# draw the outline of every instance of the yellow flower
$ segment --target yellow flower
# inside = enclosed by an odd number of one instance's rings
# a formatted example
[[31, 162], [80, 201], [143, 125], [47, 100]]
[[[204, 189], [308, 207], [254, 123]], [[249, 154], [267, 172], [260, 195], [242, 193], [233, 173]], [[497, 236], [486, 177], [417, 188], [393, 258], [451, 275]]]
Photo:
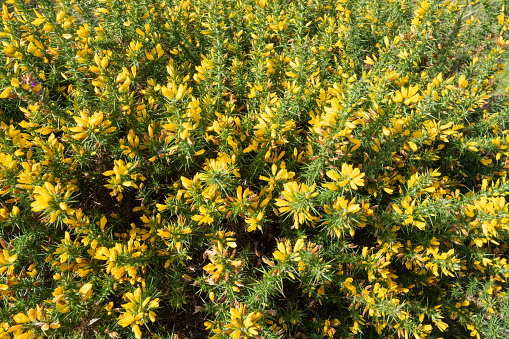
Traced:
[[14, 321], [18, 323], [25, 323], [30, 321], [30, 319], [29, 317], [22, 313], [17, 313], [13, 318]]
[[272, 191], [276, 182], [282, 180], [287, 180], [291, 179], [295, 176], [295, 172], [287, 172], [285, 162], [281, 162], [280, 168], [278, 172], [277, 169], [277, 165], [275, 164], [274, 163], [271, 167], [271, 176], [269, 177], [263, 176], [259, 176], [259, 179], [262, 180], [267, 181], [269, 184], [269, 191]]
[[230, 335], [233, 339], [237, 339], [242, 337], [246, 337], [257, 336], [261, 330], [261, 326], [256, 322], [261, 319], [262, 315], [260, 312], [251, 312], [247, 314], [247, 307], [241, 303], [238, 307], [230, 309], [231, 323], [225, 326], [228, 330], [224, 333]]
[[277, 246], [278, 250], [276, 250], [273, 254], [274, 258], [282, 262], [285, 262], [290, 257], [292, 249], [290, 244], [287, 240], [286, 243], [280, 242], [277, 243]]
[[123, 327], [129, 326], [130, 324], [134, 322], [134, 318], [131, 314], [127, 313], [120, 316], [122, 318], [117, 323]]
[[35, 195], [34, 196], [35, 201], [31, 204], [32, 209], [34, 212], [38, 212], [43, 210], [49, 207], [50, 203], [53, 199], [52, 194], [50, 194], [55, 192], [54, 186], [49, 183], [46, 183], [45, 187], [36, 187], [34, 190]]
[[[152, 299], [151, 297], [146, 297], [142, 302], [142, 293], [141, 288], [137, 288], [134, 292], [129, 292], [124, 294], [124, 299], [130, 302], [122, 305], [127, 311], [121, 315], [120, 314], [118, 324], [124, 327], [131, 325], [133, 333], [135, 334], [136, 338], [141, 338], [141, 332], [139, 325], [145, 324], [147, 315], [152, 322], [154, 322], [157, 314], [150, 310], [159, 306], [159, 298]], [[112, 304], [107, 306], [111, 311]]]
[[262, 221], [264, 214], [263, 212], [259, 212], [256, 216], [246, 218], [245, 221], [249, 226], [247, 227], [247, 231], [250, 232], [257, 230], [255, 229], [262, 230], [262, 228], [259, 223]]
[[90, 282], [85, 284], [80, 288], [79, 292], [82, 296], [82, 302], [86, 301], [91, 295], [92, 293], [92, 282], [91, 284]]
[[273, 253], [274, 258], [279, 261], [284, 262], [288, 260], [296, 261], [300, 261], [301, 258], [298, 252], [303, 249], [305, 244], [303, 239], [298, 239], [293, 249], [289, 240], [282, 242], [278, 242], [277, 245], [278, 250]]
[[334, 203], [334, 208], [338, 210], [342, 209], [343, 211], [343, 215], [345, 215], [348, 213], [355, 213], [359, 211], [360, 210], [360, 206], [359, 204], [355, 204], [355, 198], [354, 198], [350, 201], [347, 200], [342, 197], [338, 197], [335, 204]]
[[406, 105], [411, 105], [416, 103], [420, 101], [422, 98], [418, 93], [419, 88], [419, 84], [415, 86], [410, 86], [409, 88], [401, 87], [401, 91], [397, 90], [393, 98], [393, 101], [397, 103], [402, 102]]
[[214, 220], [208, 213], [207, 209], [203, 206], [200, 206], [199, 211], [200, 209], [200, 214], [194, 215], [191, 219], [195, 221], [198, 221], [198, 225], [200, 225], [204, 223], [210, 225]]
[[[335, 181], [340, 187], [344, 187], [349, 184], [353, 190], [357, 190], [359, 186], [364, 186], [364, 178], [365, 174], [360, 172], [359, 168], [354, 169], [352, 165], [349, 165], [343, 162], [341, 172], [341, 176], [333, 170], [329, 170], [326, 174], [329, 178]], [[336, 190], [338, 187], [333, 183], [326, 183], [321, 185], [331, 190]]]
[[0, 98], [8, 98], [10, 93], [11, 93], [12, 89], [12, 87], [8, 87], [4, 89], [0, 95]]
[[209, 274], [211, 274], [211, 277], [213, 281], [217, 281], [219, 279], [224, 268], [223, 265], [222, 265], [218, 263], [216, 264], [212, 263], [208, 263], [210, 264], [205, 265], [203, 269], [205, 271]]
[[58, 200], [65, 200], [69, 198], [74, 188], [72, 185], [68, 185], [65, 191], [65, 194], [62, 195], [62, 186], [58, 182], [56, 186], [48, 182], [45, 182], [44, 186], [38, 186], [34, 188], [34, 196], [35, 201], [31, 203], [32, 210], [35, 212], [39, 212], [45, 210], [47, 215], [49, 215], [49, 220], [52, 224], [63, 209], [69, 213], [72, 210], [67, 208], [67, 204], [63, 201]]
[[356, 292], [356, 287], [352, 285], [353, 279], [349, 277], [344, 282], [344, 287], [348, 289], [354, 295], [355, 295], [357, 291]]
[[103, 176], [112, 176], [108, 181], [108, 184], [103, 186], [113, 191], [109, 193], [112, 196], [117, 196], [117, 200], [120, 201], [123, 196], [124, 187], [132, 187], [137, 189], [138, 185], [134, 182], [139, 179], [143, 181], [147, 179], [141, 174], [128, 174], [132, 170], [140, 163], [138, 162], [133, 165], [132, 163], [124, 163], [122, 159], [114, 161], [114, 169], [103, 172]]
[[222, 191], [224, 192], [227, 187], [231, 185], [234, 177], [240, 177], [239, 170], [235, 168], [234, 164], [235, 162], [235, 156], [231, 157], [225, 154], [221, 154], [217, 159], [208, 160], [204, 168], [205, 172], [199, 174], [199, 179], [207, 185], [206, 189], [202, 193], [203, 197], [207, 199], [212, 199], [218, 192]]
[[82, 111], [79, 116], [74, 116], [73, 118], [77, 124], [77, 126], [69, 128], [69, 130], [75, 133], [72, 138], [76, 140], [82, 140], [88, 137], [92, 133], [98, 133], [102, 135], [110, 133], [116, 130], [116, 127], [109, 127], [113, 123], [108, 120], [103, 121], [104, 119], [104, 114], [100, 111], [95, 113], [89, 118], [86, 112]]
[[243, 186], [238, 186], [236, 191], [237, 195], [237, 197], [230, 197], [230, 199], [235, 207], [237, 207], [239, 211], [244, 211], [246, 207], [248, 207], [251, 203], [252, 202], [257, 202], [258, 200], [256, 194], [255, 194], [248, 188], [246, 188], [243, 192], [242, 187]]
[[462, 74], [459, 78], [458, 81], [459, 86], [464, 89], [465, 88], [468, 86], [468, 81], [466, 79], [465, 75]]
[[314, 206], [312, 199], [318, 195], [318, 193], [313, 193], [316, 187], [316, 183], [308, 187], [305, 183], [300, 184], [294, 181], [284, 184], [284, 190], [282, 193], [284, 199], [276, 199], [275, 205], [279, 207], [279, 212], [292, 214], [294, 218], [294, 226], [297, 230], [298, 226], [308, 221], [314, 222], [318, 218], [311, 215], [310, 211]]
[[132, 330], [135, 335], [135, 336], [137, 339], [141, 339], [141, 331], [138, 324], [132, 326]]
[[[355, 198], [349, 201], [341, 196], [337, 198], [332, 207], [326, 204], [324, 206], [324, 210], [327, 215], [323, 224], [331, 226], [330, 233], [340, 238], [341, 238], [344, 231], [348, 231], [352, 237], [355, 233], [354, 226], [363, 227], [365, 226], [365, 218], [362, 216], [358, 218], [353, 217], [350, 215], [358, 212], [362, 209], [359, 204], [355, 204]], [[364, 206], [368, 208], [370, 206]]]

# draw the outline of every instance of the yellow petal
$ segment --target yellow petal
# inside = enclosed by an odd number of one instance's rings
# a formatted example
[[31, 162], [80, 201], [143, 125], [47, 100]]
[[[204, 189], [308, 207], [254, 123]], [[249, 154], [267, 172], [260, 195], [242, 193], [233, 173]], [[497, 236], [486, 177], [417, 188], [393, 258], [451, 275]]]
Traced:
[[15, 339], [28, 339], [32, 336], [32, 332], [30, 330], [29, 332], [22, 334], [18, 336], [15, 336]]
[[416, 227], [417, 227], [421, 230], [424, 230], [426, 225], [424, 222], [419, 221], [415, 221], [414, 223]]
[[329, 170], [326, 174], [329, 178], [335, 181], [338, 181], [340, 177], [334, 170]]
[[138, 325], [134, 325], [132, 328], [133, 333], [134, 333], [136, 338], [139, 339], [141, 339], [141, 331]]
[[38, 26], [43, 23], [44, 23], [46, 19], [44, 18], [39, 18], [37, 19], [36, 19], [31, 22], [34, 26]]
[[399, 90], [397, 90], [395, 96], [393, 97], [393, 101], [397, 103], [402, 102], [404, 98], [402, 94]]
[[86, 300], [90, 297], [92, 293], [91, 288], [92, 290], [92, 283], [86, 283], [80, 288], [79, 292], [82, 296], [82, 302]]
[[123, 327], [129, 326], [134, 320], [134, 318], [131, 314], [127, 313], [128, 314], [124, 314], [122, 319], [119, 320], [118, 323], [120, 325]]
[[15, 322], [20, 323], [25, 323], [30, 321], [29, 317], [22, 313], [17, 313], [13, 318]]
[[32, 208], [32, 209], [34, 212], [38, 212], [47, 208], [49, 205], [47, 202], [40, 199], [37, 199], [36, 201], [31, 204]]
[[4, 89], [0, 95], [0, 98], [7, 98], [11, 92], [12, 91], [12, 87], [6, 87], [8, 88]]
[[294, 252], [297, 252], [301, 250], [304, 246], [304, 240], [302, 239], [298, 239], [296, 243], [295, 244], [294, 248]]

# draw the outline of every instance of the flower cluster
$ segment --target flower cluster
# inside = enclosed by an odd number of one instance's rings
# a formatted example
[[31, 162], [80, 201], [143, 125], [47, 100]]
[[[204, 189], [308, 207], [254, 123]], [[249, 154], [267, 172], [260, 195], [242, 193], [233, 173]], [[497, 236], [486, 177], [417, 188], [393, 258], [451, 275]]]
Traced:
[[509, 194], [509, 98], [500, 81], [509, 40], [509, 9], [503, 1], [285, 0], [210, 1], [196, 0], [5, 0], [0, 9], [0, 293], [0, 338], [123, 337], [187, 337], [236, 338], [362, 337], [435, 338], [449, 335], [494, 338], [509, 327], [508, 287], [509, 207], [505, 197]]

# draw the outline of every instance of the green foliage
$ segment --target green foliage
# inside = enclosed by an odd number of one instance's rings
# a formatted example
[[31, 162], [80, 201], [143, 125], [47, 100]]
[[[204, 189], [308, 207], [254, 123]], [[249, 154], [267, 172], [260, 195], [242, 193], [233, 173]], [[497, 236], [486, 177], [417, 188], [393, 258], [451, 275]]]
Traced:
[[509, 107], [504, 67], [509, 20], [505, 2], [358, 0], [139, 1], [122, 0], [6, 0], [1, 10], [0, 98], [0, 338], [138, 338], [150, 336], [160, 338], [344, 338], [507, 337], [509, 302], [507, 295], [509, 228], [507, 171], [509, 166]]

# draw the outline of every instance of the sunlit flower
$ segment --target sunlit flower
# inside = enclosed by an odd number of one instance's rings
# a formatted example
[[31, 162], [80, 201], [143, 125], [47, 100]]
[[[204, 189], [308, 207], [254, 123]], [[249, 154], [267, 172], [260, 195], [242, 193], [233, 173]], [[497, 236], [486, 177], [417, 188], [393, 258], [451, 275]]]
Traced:
[[309, 187], [303, 183], [300, 184], [294, 181], [284, 184], [284, 190], [282, 193], [283, 199], [276, 199], [275, 205], [279, 207], [279, 213], [287, 213], [293, 215], [294, 221], [294, 227], [297, 228], [302, 224], [309, 221], [313, 222], [318, 218], [310, 214], [314, 209], [313, 199], [319, 194], [317, 192], [313, 193], [316, 187], [316, 183]]
[[354, 166], [343, 163], [342, 165], [341, 174], [339, 174], [334, 170], [329, 170], [326, 174], [329, 178], [335, 181], [337, 183], [328, 183], [321, 185], [329, 189], [334, 190], [338, 189], [338, 184], [340, 188], [349, 185], [353, 190], [357, 190], [359, 186], [364, 186], [364, 178], [365, 174], [360, 172], [360, 168], [352, 168]]

